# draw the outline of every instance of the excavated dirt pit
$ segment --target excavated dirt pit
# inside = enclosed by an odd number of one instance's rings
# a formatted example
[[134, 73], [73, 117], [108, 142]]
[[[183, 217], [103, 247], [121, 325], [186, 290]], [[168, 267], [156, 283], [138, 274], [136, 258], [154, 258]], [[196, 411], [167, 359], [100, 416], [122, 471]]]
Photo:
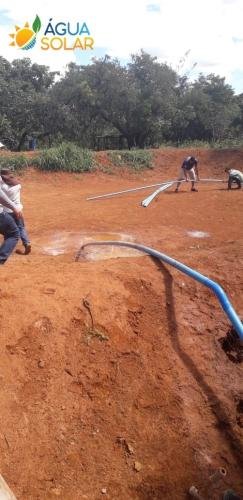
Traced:
[[[188, 499], [187, 492], [193, 484], [206, 500], [219, 500], [227, 488], [243, 494], [242, 465], [242, 399], [242, 363], [232, 361], [219, 342], [230, 329], [229, 322], [211, 291], [173, 269], [130, 249], [103, 247], [87, 248], [87, 260], [74, 261], [81, 244], [91, 239], [129, 239], [164, 252], [216, 280], [223, 286], [239, 315], [243, 317], [243, 210], [242, 191], [229, 191], [221, 184], [199, 185], [198, 193], [191, 192], [187, 183], [181, 187], [180, 196], [166, 190], [146, 209], [139, 205], [145, 196], [140, 192], [97, 202], [86, 202], [86, 196], [126, 189], [176, 178], [183, 157], [194, 153], [198, 158], [202, 177], [223, 178], [225, 166], [235, 167], [243, 163], [243, 151], [167, 150], [154, 151], [155, 168], [139, 174], [113, 168], [113, 176], [98, 172], [84, 175], [46, 174], [30, 170], [21, 176], [26, 224], [32, 240], [32, 253], [27, 256], [14, 254], [1, 269], [0, 301], [1, 349], [0, 379], [1, 417], [0, 440], [0, 472], [19, 500], [44, 500], [58, 497], [63, 500], [162, 500]], [[227, 473], [220, 483], [212, 483], [209, 479], [220, 466]], [[106, 152], [97, 153], [97, 162], [105, 166], [109, 164]], [[192, 239], [187, 231], [206, 233], [210, 236]]]

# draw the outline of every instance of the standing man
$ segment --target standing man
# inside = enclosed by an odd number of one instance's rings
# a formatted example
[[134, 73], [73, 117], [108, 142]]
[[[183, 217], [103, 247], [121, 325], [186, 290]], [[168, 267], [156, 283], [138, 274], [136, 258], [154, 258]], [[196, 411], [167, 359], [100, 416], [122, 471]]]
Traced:
[[240, 190], [243, 184], [243, 174], [241, 171], [233, 169], [227, 168], [226, 167], [225, 172], [227, 172], [229, 176], [228, 181], [228, 189], [231, 189], [233, 183], [236, 183], [238, 187]]
[[198, 165], [198, 161], [195, 157], [191, 156], [190, 156], [184, 160], [181, 167], [177, 185], [175, 192], [178, 192], [181, 182], [178, 181], [186, 180], [186, 182], [191, 179], [191, 191], [197, 192], [197, 189], [193, 186], [195, 186], [195, 180], [199, 181]]
[[21, 217], [21, 211], [17, 207], [7, 196], [0, 187], [0, 234], [4, 235], [4, 240], [0, 248], [0, 265], [4, 264], [13, 251], [18, 241], [19, 237], [19, 230], [15, 222], [9, 213], [4, 211], [4, 207], [12, 209], [16, 217]]

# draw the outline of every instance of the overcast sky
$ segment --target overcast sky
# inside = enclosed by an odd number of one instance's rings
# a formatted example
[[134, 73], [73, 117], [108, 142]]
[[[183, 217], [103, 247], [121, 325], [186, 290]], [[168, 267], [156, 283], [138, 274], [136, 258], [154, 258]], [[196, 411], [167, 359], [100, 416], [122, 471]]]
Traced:
[[[200, 72], [207, 74], [212, 72], [226, 77], [226, 81], [231, 84], [237, 93], [243, 92], [243, 0], [124, 0], [120, 2], [113, 0], [87, 0], [86, 2], [69, 0], [62, 4], [60, 0], [45, 1], [47, 0], [25, 0], [0, 0], [0, 55], [9, 60], [22, 57], [30, 57], [33, 62], [49, 65], [51, 69], [63, 71], [70, 60], [85, 65], [94, 57], [99, 57], [107, 53], [125, 63], [129, 60], [129, 55], [138, 51], [142, 48], [151, 54], [157, 56], [160, 61], [169, 63], [174, 69], [180, 69], [181, 73], [188, 73], [193, 80]], [[55, 51], [51, 50], [45, 51], [40, 50], [40, 38], [44, 35], [43, 30], [47, 25], [49, 18], [53, 18], [53, 24], [69, 21], [73, 24], [86, 22], [95, 41], [94, 51]], [[9, 33], [15, 33], [15, 25], [22, 27], [27, 20], [31, 24], [38, 13], [42, 24], [35, 48], [26, 51], [8, 46], [11, 41]], [[184, 54], [190, 50], [184, 64], [180, 62]], [[196, 62], [195, 69], [191, 69]]]

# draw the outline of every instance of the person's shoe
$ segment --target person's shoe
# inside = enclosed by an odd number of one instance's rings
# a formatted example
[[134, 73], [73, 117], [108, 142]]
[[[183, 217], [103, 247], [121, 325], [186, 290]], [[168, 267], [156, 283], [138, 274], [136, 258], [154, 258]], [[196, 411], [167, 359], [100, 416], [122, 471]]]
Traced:
[[24, 252], [20, 249], [16, 249], [15, 252], [16, 254], [20, 255], [24, 255]]
[[178, 193], [178, 188], [176, 188], [174, 192], [177, 193]]
[[17, 249], [16, 252], [18, 255], [28, 255], [31, 251], [31, 246], [30, 244], [26, 244], [25, 246], [24, 244], [24, 251], [20, 250], [22, 249]]
[[196, 192], [197, 192], [199, 191], [195, 188], [191, 188], [191, 191]]
[[28, 255], [31, 251], [31, 245], [30, 244], [26, 244], [25, 246], [25, 250], [24, 255]]

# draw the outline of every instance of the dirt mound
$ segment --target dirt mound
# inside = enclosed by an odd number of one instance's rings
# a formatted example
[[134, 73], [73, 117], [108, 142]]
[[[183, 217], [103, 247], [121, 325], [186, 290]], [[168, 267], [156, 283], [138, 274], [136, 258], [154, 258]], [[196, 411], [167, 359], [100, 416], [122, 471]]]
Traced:
[[[155, 248], [174, 257], [219, 281], [228, 294], [237, 312], [243, 317], [243, 258], [242, 219], [243, 197], [241, 191], [228, 192], [224, 184], [200, 185], [198, 193], [191, 193], [187, 184], [178, 195], [170, 191], [163, 193], [146, 210], [139, 204], [150, 190], [95, 202], [86, 202], [88, 196], [175, 178], [182, 159], [192, 151], [167, 150], [154, 152], [155, 168], [151, 171], [106, 175], [102, 172], [78, 175], [46, 174], [29, 170], [22, 178], [26, 222], [31, 236], [33, 252], [27, 256], [13, 255], [1, 270], [0, 298], [1, 302], [1, 430], [0, 435], [1, 473], [19, 499], [97, 500], [102, 498], [139, 500], [158, 499], [186, 499], [189, 487], [195, 485], [206, 499], [217, 499], [229, 487], [242, 494], [242, 364], [231, 361], [222, 347], [222, 340], [229, 328], [229, 322], [211, 292], [177, 271], [147, 257], [102, 249], [99, 254], [90, 247], [78, 262], [75, 257], [82, 243], [91, 239], [126, 238]], [[202, 175], [221, 178], [226, 164], [240, 169], [243, 152], [194, 151], [199, 157]], [[208, 479], [220, 466], [227, 470], [226, 478], [215, 484]]]

